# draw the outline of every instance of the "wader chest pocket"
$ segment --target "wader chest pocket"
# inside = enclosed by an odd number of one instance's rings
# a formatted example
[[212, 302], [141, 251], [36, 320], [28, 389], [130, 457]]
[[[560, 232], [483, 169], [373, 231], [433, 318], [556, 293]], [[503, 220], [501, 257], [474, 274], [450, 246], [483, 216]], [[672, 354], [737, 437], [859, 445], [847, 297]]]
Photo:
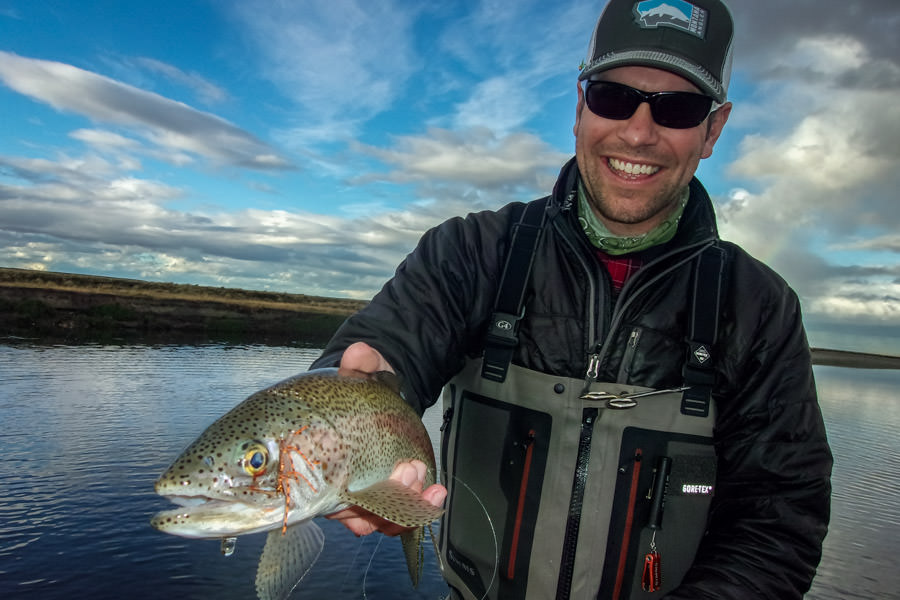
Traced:
[[446, 568], [453, 572], [447, 579], [453, 585], [453, 575], [458, 578], [479, 598], [489, 589], [493, 589], [492, 597], [524, 597], [535, 526], [546, 466], [552, 420], [549, 414], [485, 397], [468, 391], [461, 391], [448, 410], [442, 444], [442, 463], [453, 476], [442, 530], [446, 533]]
[[[716, 460], [711, 438], [629, 427], [623, 431], [616, 486], [602, 580], [598, 597], [612, 600], [660, 597], [677, 586], [692, 563], [698, 546], [703, 535], [715, 484]], [[647, 561], [659, 567], [659, 587], [652, 595], [646, 592], [646, 571], [640, 564]], [[657, 472], [662, 464], [668, 476], [660, 476]]]

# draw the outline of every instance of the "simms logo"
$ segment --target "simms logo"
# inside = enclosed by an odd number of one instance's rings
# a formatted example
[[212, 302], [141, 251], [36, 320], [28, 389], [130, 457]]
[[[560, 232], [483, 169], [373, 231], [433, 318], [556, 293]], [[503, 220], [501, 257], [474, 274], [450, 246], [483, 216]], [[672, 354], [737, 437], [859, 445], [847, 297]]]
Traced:
[[701, 38], [705, 38], [708, 12], [704, 9], [696, 6], [685, 0], [645, 0], [634, 4], [635, 19], [642, 28], [652, 29], [660, 27], [669, 27], [681, 30]]
[[448, 557], [449, 561], [455, 565], [459, 569], [471, 576], [475, 576], [476, 573], [474, 567], [466, 561], [465, 561], [452, 549], [448, 549]]

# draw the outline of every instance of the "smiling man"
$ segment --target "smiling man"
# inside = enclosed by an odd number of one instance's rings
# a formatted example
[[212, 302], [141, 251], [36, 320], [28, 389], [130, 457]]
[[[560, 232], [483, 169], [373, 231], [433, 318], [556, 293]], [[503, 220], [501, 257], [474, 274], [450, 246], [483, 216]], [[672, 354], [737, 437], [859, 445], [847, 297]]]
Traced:
[[[817, 400], [810, 355], [796, 295], [778, 275], [735, 245], [719, 239], [711, 199], [694, 175], [700, 160], [710, 156], [733, 108], [727, 100], [733, 38], [731, 12], [718, 0], [610, 0], [597, 23], [579, 79], [575, 123], [575, 158], [564, 166], [551, 195], [448, 221], [427, 233], [371, 304], [344, 323], [315, 366], [338, 365], [347, 372], [395, 371], [402, 377], [405, 399], [421, 412], [444, 394], [441, 484], [421, 491], [434, 504], [446, 501], [440, 543], [444, 573], [454, 598], [537, 598], [798, 599], [810, 588], [829, 520], [831, 456]], [[356, 508], [337, 514], [357, 534], [398, 529]], [[419, 491], [425, 478], [423, 464], [400, 464], [394, 476]]]

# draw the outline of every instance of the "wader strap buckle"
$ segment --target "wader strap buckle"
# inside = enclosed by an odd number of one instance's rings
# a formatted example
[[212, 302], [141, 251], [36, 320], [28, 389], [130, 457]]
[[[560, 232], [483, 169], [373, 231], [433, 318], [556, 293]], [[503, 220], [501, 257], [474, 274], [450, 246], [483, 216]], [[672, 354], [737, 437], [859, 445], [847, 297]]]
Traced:
[[547, 204], [547, 200], [538, 200], [527, 204], [520, 219], [511, 227], [511, 240], [490, 323], [485, 339], [484, 357], [482, 375], [486, 379], [502, 383], [506, 377], [509, 365], [518, 342], [518, 331], [519, 323], [524, 316], [524, 293], [530, 274], [540, 235], [543, 227]]
[[717, 245], [711, 245], [700, 254], [693, 276], [693, 295], [690, 326], [687, 342], [687, 354], [683, 369], [684, 383], [690, 388], [683, 393], [681, 409], [682, 414], [703, 417], [709, 416], [712, 390], [715, 384], [715, 362], [714, 345], [716, 341], [725, 266], [725, 251]]
[[520, 320], [524, 315], [524, 311], [517, 316], [508, 313], [496, 312], [492, 314], [490, 326], [485, 341], [485, 346], [482, 376], [493, 381], [504, 382], [514, 350], [518, 343], [518, 325]]
[[515, 347], [518, 342], [517, 334], [519, 321], [524, 315], [524, 311], [517, 316], [507, 313], [497, 312], [493, 313], [490, 327], [487, 336], [487, 340], [489, 344], [505, 347]]

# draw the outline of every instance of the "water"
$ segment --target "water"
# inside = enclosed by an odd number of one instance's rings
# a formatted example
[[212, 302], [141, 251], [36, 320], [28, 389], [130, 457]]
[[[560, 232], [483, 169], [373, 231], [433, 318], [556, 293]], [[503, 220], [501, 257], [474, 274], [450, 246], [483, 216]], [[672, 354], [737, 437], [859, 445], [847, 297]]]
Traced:
[[[318, 353], [318, 349], [257, 346], [40, 346], [17, 344], [0, 346], [0, 598], [128, 598], [132, 600], [163, 597], [232, 599], [254, 597], [253, 581], [265, 534], [239, 537], [235, 554], [225, 559], [217, 541], [187, 540], [155, 532], [147, 523], [152, 514], [171, 505], [153, 493], [153, 480], [203, 428], [251, 392], [306, 369]], [[835, 455], [833, 518], [819, 574], [807, 599], [893, 598], [900, 583], [893, 559], [900, 549], [900, 470], [895, 439], [900, 428], [899, 373], [817, 368], [821, 400]], [[417, 591], [410, 586], [399, 540], [375, 536], [357, 539], [337, 523], [320, 520], [327, 537], [323, 555], [293, 596], [297, 598], [369, 599], [440, 598], [445, 591], [432, 553], [427, 553], [426, 574]], [[434, 441], [438, 441], [439, 411], [429, 411], [425, 420]]]

